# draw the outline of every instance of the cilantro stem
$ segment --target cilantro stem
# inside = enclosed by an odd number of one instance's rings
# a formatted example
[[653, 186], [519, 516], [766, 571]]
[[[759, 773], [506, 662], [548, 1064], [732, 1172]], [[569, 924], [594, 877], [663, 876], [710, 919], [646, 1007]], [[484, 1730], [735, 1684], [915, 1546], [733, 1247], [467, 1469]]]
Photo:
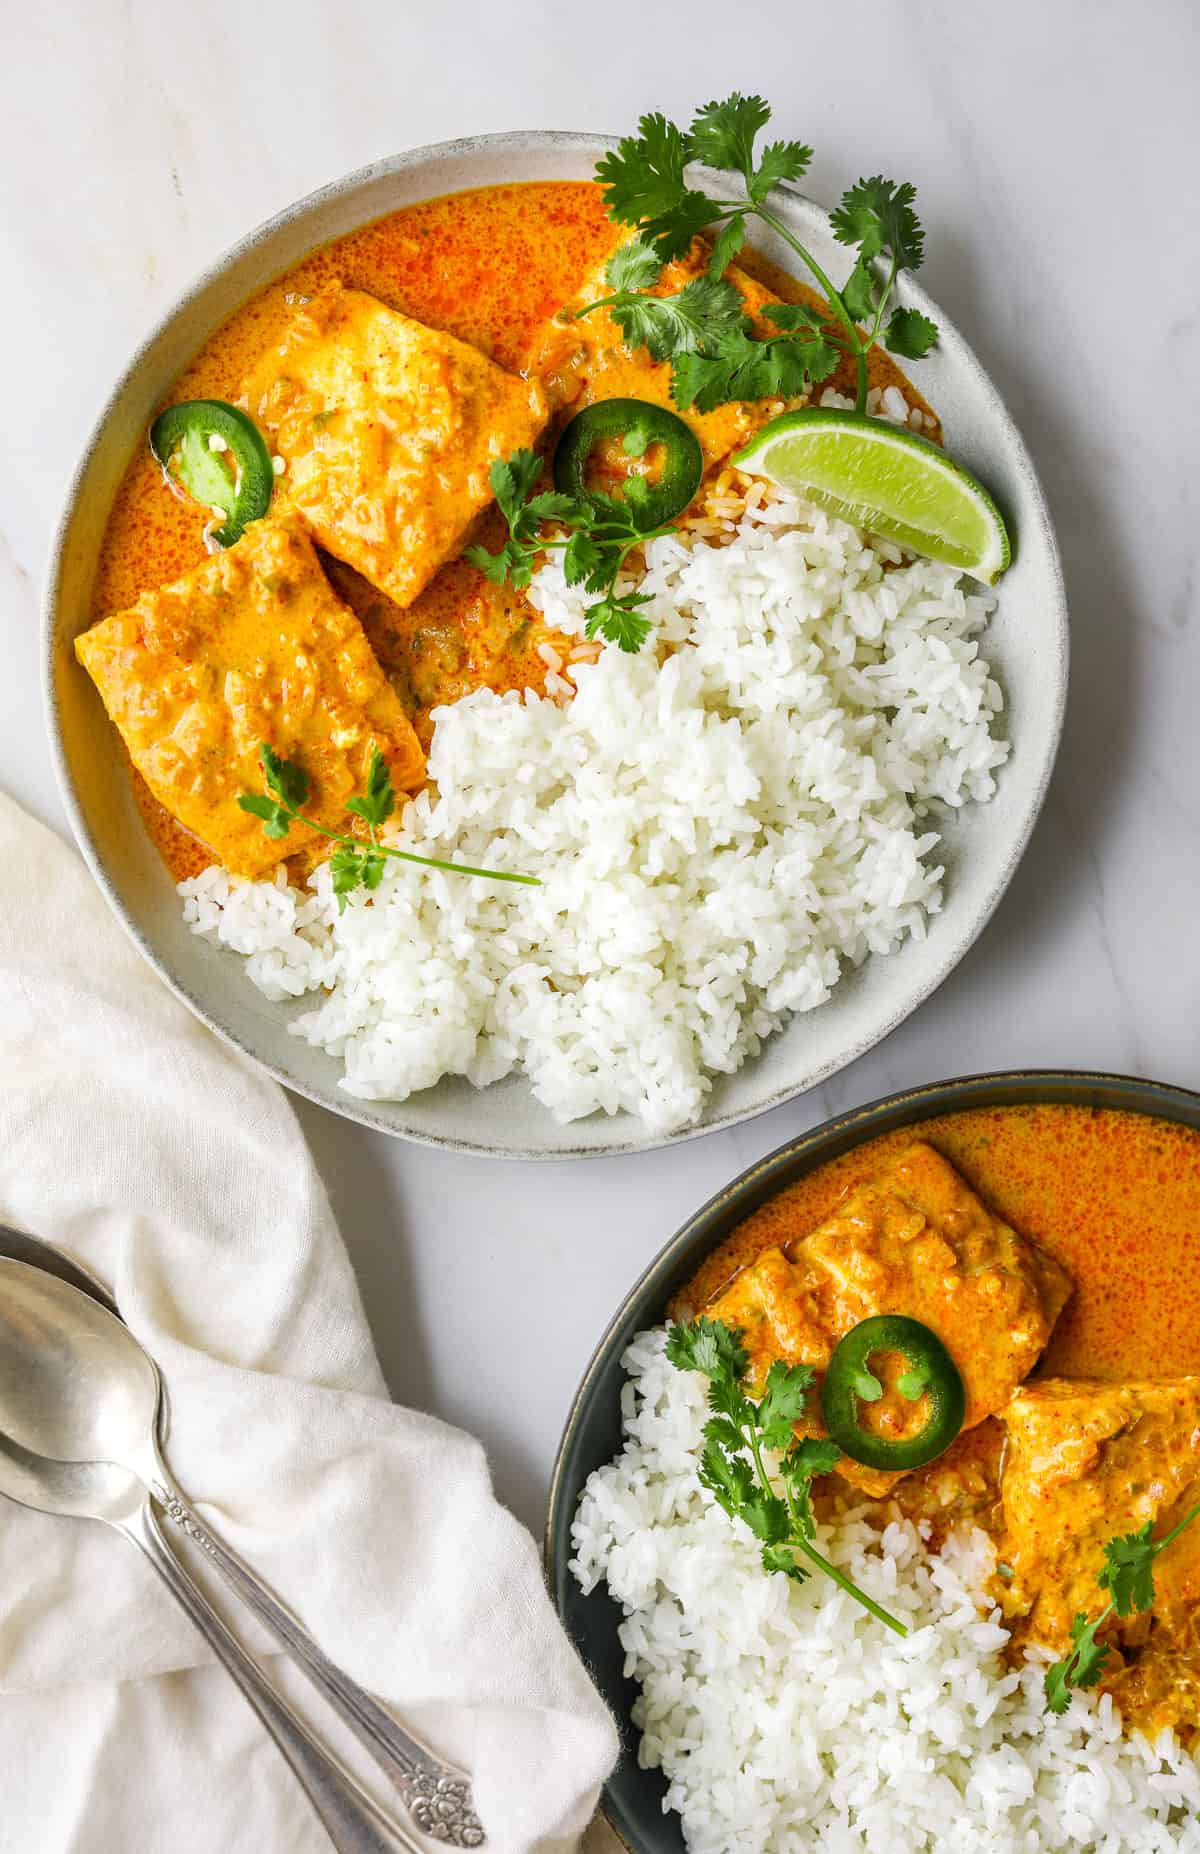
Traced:
[[898, 271], [898, 262], [894, 254], [886, 285], [880, 296], [870, 334], [868, 346], [874, 345], [879, 336], [883, 315], [895, 284]]
[[760, 205], [754, 208], [760, 218], [778, 234], [801, 258], [824, 292], [829, 306], [842, 324], [848, 341], [848, 350], [854, 357], [856, 369], [856, 412], [865, 413], [868, 387], [867, 353], [876, 338], [878, 323], [869, 341], [864, 343], [857, 325], [847, 309], [841, 295], [825, 272], [805, 246], [796, 238], [782, 220], [767, 207]]
[[1158, 1555], [1178, 1537], [1180, 1533], [1200, 1515], [1200, 1503], [1198, 1503], [1162, 1538], [1154, 1543], [1154, 1556]]
[[806, 1539], [792, 1541], [793, 1546], [804, 1554], [836, 1584], [877, 1619], [882, 1622], [901, 1638], [907, 1637], [907, 1627], [893, 1616], [849, 1579]]
[[[373, 827], [369, 827], [372, 846], [379, 855], [449, 872], [526, 885], [541, 886], [538, 878], [513, 872], [504, 872], [423, 856], [417, 853], [400, 850], [378, 842]], [[361, 844], [361, 840], [322, 825], [285, 800], [279, 799], [278, 803], [288, 816], [335, 843], [352, 845]]]
[[[784, 1476], [784, 1496], [792, 1519], [795, 1536], [786, 1542], [790, 1550], [801, 1552], [840, 1588], [877, 1619], [881, 1621], [903, 1639], [907, 1634], [907, 1628], [862, 1590], [819, 1551], [806, 1536], [804, 1519], [799, 1511], [792, 1491]], [[763, 1489], [768, 1492], [774, 1491], [763, 1457], [758, 1434], [753, 1425], [746, 1427], [737, 1425], [749, 1443], [756, 1471]]]

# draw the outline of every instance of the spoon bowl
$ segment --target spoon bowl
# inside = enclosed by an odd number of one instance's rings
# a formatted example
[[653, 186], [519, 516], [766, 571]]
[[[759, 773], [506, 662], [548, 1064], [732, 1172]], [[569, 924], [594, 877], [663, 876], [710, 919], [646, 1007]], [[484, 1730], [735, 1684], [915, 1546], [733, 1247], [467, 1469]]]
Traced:
[[0, 1256], [0, 1424], [14, 1443], [35, 1455], [66, 1463], [117, 1462], [139, 1475], [144, 1464], [151, 1480], [159, 1475], [155, 1440], [162, 1387], [155, 1365], [122, 1321], [81, 1290], [24, 1262]]
[[0, 1493], [18, 1504], [53, 1516], [102, 1519], [112, 1524], [132, 1518], [145, 1502], [145, 1490], [134, 1476], [112, 1463], [51, 1460], [27, 1450], [7, 1436], [0, 1433]]
[[[159, 1448], [165, 1393], [158, 1368], [120, 1317], [72, 1282], [0, 1252], [0, 1492], [39, 1510], [106, 1519], [147, 1551], [194, 1616], [205, 1614], [204, 1632], [214, 1639], [208, 1608], [163, 1544], [147, 1496], [151, 1495], [165, 1517], [187, 1534], [278, 1639], [392, 1781], [419, 1829], [448, 1845], [478, 1849], [485, 1841], [466, 1774], [442, 1759], [328, 1657], [290, 1610], [198, 1520], [171, 1477]], [[264, 1701], [253, 1667], [217, 1619], [223, 1657], [264, 1718], [291, 1743], [292, 1765], [324, 1759], [273, 1699]], [[342, 1810], [370, 1809], [344, 1771], [337, 1774]], [[374, 1846], [371, 1827], [361, 1847]]]
[[95, 1275], [54, 1245], [41, 1238], [9, 1226], [0, 1225], [0, 1255], [28, 1263], [44, 1272], [70, 1283], [116, 1314], [118, 1310], [114, 1299]]

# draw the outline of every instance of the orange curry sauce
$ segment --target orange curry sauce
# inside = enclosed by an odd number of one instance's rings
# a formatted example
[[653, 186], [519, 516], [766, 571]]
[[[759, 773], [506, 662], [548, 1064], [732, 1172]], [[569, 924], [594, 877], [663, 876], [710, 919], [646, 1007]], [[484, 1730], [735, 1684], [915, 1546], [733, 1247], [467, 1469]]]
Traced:
[[[199, 396], [233, 400], [264, 349], [278, 341], [292, 316], [295, 298], [314, 294], [333, 279], [370, 293], [390, 307], [470, 342], [508, 371], [519, 372], [536, 335], [604, 261], [622, 234], [605, 216], [600, 189], [592, 182], [536, 182], [448, 194], [393, 213], [317, 251], [267, 286], [219, 328], [174, 385], [165, 404]], [[380, 663], [429, 746], [431, 708], [479, 687], [543, 689], [546, 670], [537, 648], [546, 635], [520, 593], [489, 587], [479, 572], [460, 559], [448, 563], [412, 607], [402, 612], [337, 561], [324, 561], [332, 583], [357, 613]], [[141, 593], [172, 583], [205, 559], [202, 511], [169, 491], [146, 443], [134, 458], [114, 501], [93, 594], [92, 620], [133, 605]], [[210, 860], [206, 850], [175, 823], [134, 773], [135, 790], [147, 826], [176, 879], [195, 873]], [[742, 252], [738, 263], [784, 299], [818, 301], [800, 283], [753, 252]], [[911, 402], [930, 410], [880, 347], [870, 357], [871, 385], [901, 384]], [[481, 518], [476, 538], [494, 550], [504, 538], [503, 524], [494, 508]], [[829, 384], [853, 392], [852, 367], [847, 360]]]
[[700, 1307], [741, 1267], [767, 1248], [803, 1236], [831, 1213], [844, 1192], [868, 1179], [916, 1137], [927, 1140], [954, 1164], [989, 1207], [1060, 1261], [1075, 1281], [1074, 1292], [1055, 1328], [1040, 1368], [1059, 1375], [1108, 1379], [1166, 1378], [1200, 1371], [1200, 1132], [1141, 1115], [1058, 1105], [979, 1109], [942, 1117], [865, 1143], [788, 1187], [745, 1222], [705, 1264], [681, 1298]]

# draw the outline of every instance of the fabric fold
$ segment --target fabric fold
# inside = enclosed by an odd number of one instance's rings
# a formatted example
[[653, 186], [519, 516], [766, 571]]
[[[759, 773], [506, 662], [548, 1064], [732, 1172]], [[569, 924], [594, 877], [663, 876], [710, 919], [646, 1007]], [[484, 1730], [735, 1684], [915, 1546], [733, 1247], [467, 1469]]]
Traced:
[[[169, 1390], [171, 1467], [195, 1505], [299, 1613], [330, 1654], [452, 1756], [469, 1764], [494, 1854], [569, 1846], [585, 1824], [616, 1749], [613, 1726], [551, 1611], [532, 1538], [494, 1499], [482, 1447], [459, 1430], [389, 1403], [348, 1257], [293, 1112], [279, 1087], [213, 1036], [161, 985], [119, 929], [76, 856], [0, 795], [0, 1218], [54, 1242], [111, 1285], [127, 1321], [158, 1362]], [[0, 1812], [2, 1854], [108, 1854], [121, 1845], [319, 1852], [329, 1845], [288, 1771], [239, 1695], [131, 1547], [98, 1524], [57, 1520], [0, 1502], [0, 1766], [24, 1773]]]

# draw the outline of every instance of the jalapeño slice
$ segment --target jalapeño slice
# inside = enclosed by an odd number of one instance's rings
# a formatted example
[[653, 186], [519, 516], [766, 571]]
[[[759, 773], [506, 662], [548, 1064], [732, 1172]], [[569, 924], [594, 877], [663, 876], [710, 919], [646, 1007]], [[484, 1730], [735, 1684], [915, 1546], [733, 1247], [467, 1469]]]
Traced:
[[222, 517], [209, 532], [222, 549], [231, 546], [242, 534], [247, 524], [267, 514], [274, 485], [272, 461], [264, 439], [250, 417], [224, 400], [198, 399], [170, 406], [155, 419], [149, 435], [152, 452], [168, 477], [177, 482], [198, 502]]
[[600, 509], [605, 501], [587, 486], [587, 466], [598, 444], [607, 439], [620, 439], [628, 456], [641, 456], [654, 444], [663, 447], [662, 473], [656, 483], [637, 478], [645, 487], [635, 498], [627, 494], [637, 528], [648, 531], [670, 522], [688, 506], [695, 494], [703, 473], [703, 454], [697, 437], [679, 417], [657, 404], [632, 398], [613, 398], [587, 406], [570, 421], [559, 440], [552, 462], [556, 489]]
[[[904, 1315], [881, 1315], [862, 1321], [841, 1339], [831, 1356], [822, 1387], [822, 1413], [830, 1436], [850, 1459], [871, 1468], [898, 1473], [921, 1466], [943, 1453], [962, 1429], [967, 1401], [962, 1379], [942, 1340], [925, 1324]], [[898, 1354], [906, 1367], [895, 1383], [900, 1396], [915, 1405], [925, 1401], [925, 1420], [917, 1432], [891, 1439], [863, 1425], [859, 1404], [873, 1405], [883, 1396], [883, 1386], [870, 1368], [871, 1357], [883, 1353]]]

